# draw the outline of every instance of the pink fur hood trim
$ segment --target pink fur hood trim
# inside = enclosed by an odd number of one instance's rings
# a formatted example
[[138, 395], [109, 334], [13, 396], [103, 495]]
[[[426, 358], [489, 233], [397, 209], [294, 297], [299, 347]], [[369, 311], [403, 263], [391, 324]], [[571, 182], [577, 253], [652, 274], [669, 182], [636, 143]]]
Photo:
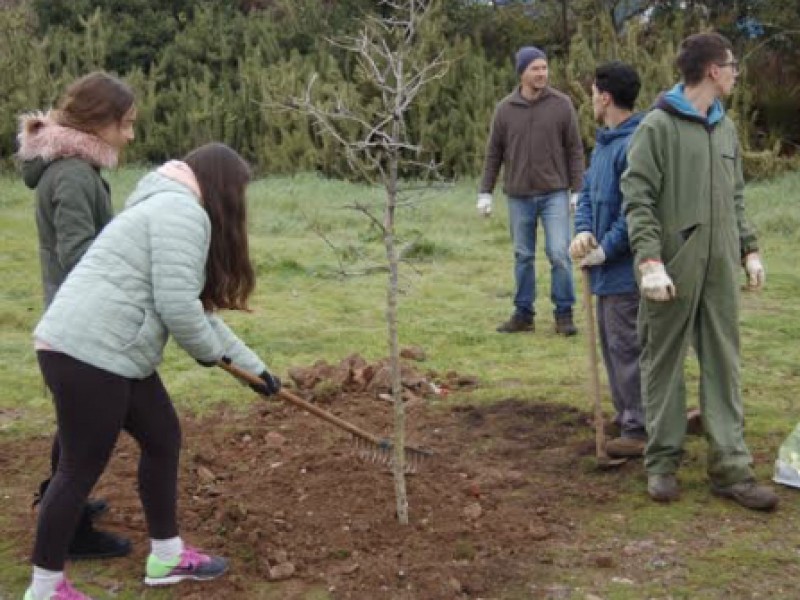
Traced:
[[200, 200], [202, 198], [200, 187], [195, 175], [189, 166], [184, 162], [176, 160], [171, 160], [166, 163], [157, 169], [158, 173], [166, 177], [184, 185], [190, 189]]
[[41, 157], [46, 161], [75, 156], [87, 161], [97, 167], [111, 168], [116, 166], [118, 161], [118, 150], [101, 139], [97, 136], [57, 124], [50, 113], [35, 112], [20, 116], [20, 129], [17, 137], [19, 145], [18, 158], [25, 161]]

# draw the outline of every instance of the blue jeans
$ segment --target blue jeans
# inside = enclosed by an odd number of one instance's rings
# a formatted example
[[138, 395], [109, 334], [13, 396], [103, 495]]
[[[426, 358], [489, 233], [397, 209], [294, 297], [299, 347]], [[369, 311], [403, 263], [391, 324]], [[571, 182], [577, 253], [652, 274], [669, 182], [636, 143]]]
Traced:
[[571, 259], [569, 255], [570, 229], [569, 197], [566, 189], [539, 195], [524, 197], [508, 197], [508, 203], [511, 234], [514, 248], [515, 262], [514, 270], [516, 286], [514, 303], [517, 315], [526, 319], [531, 319], [535, 313], [534, 304], [536, 293], [535, 256], [538, 220], [541, 219], [545, 235], [545, 251], [551, 266], [551, 298], [556, 315], [571, 314], [575, 301]]

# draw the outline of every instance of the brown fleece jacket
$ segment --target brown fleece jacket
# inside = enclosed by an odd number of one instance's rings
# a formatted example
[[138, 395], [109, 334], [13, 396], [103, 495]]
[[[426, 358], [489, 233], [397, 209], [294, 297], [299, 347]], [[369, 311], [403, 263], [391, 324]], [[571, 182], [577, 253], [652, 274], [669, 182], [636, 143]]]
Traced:
[[548, 86], [534, 101], [530, 102], [523, 97], [518, 88], [497, 105], [487, 146], [483, 176], [480, 186], [480, 193], [492, 193], [500, 168], [504, 167], [503, 191], [510, 196], [521, 197], [567, 189], [577, 192], [581, 189], [584, 166], [583, 148], [578, 128], [576, 113], [568, 96]]

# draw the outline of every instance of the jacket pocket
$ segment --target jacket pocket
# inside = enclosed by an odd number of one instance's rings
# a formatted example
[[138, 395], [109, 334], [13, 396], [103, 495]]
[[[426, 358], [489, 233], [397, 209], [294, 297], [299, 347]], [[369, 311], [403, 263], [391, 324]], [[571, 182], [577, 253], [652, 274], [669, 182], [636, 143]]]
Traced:
[[697, 266], [698, 262], [697, 242], [701, 225], [697, 224], [683, 229], [674, 234], [677, 247], [677, 251], [671, 256], [665, 265], [666, 270], [677, 287], [681, 281]]

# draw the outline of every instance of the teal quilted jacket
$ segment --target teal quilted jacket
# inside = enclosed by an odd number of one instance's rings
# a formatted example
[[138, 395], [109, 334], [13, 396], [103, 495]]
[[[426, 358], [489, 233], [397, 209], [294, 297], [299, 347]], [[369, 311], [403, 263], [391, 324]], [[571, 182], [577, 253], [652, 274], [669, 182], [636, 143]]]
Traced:
[[210, 220], [194, 194], [185, 186], [154, 171], [143, 178], [127, 202], [125, 210], [105, 228], [67, 278], [34, 331], [34, 338], [79, 360], [125, 377], [142, 378], [149, 376], [159, 364], [169, 335], [196, 360], [212, 362], [226, 356], [243, 369], [257, 375], [265, 371], [265, 365], [216, 315], [205, 312], [199, 297], [205, 282], [205, 268], [211, 233]]

